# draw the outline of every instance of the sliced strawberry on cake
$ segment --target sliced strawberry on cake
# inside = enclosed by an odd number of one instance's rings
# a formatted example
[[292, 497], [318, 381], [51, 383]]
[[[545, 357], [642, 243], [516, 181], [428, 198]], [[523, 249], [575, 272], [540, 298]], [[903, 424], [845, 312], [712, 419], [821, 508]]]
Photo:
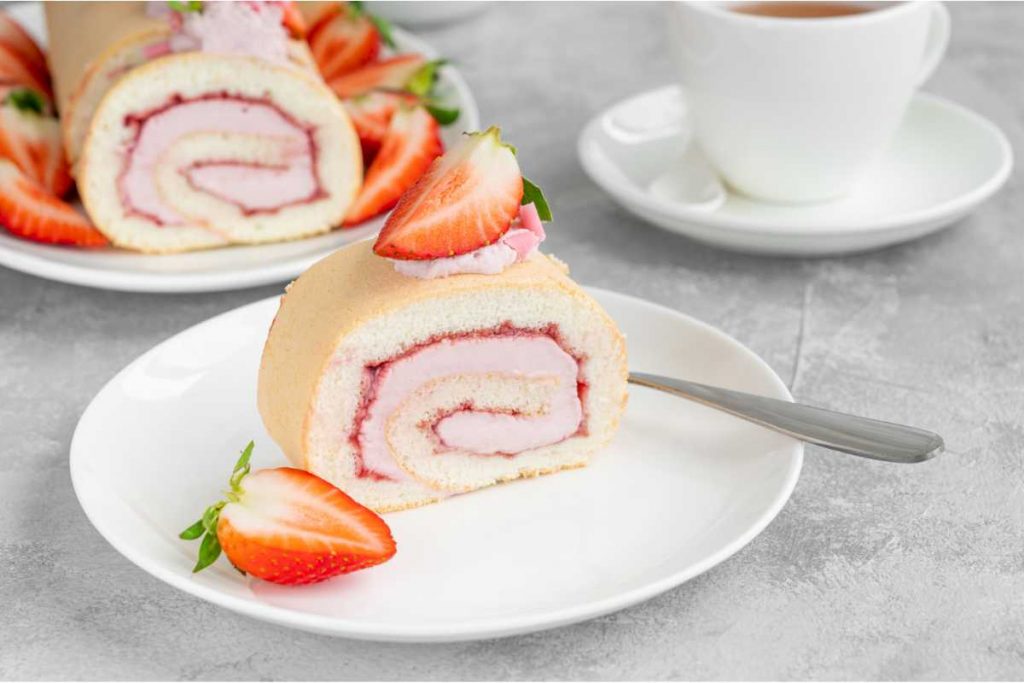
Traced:
[[250, 472], [253, 446], [250, 442], [235, 465], [224, 500], [209, 506], [200, 520], [179, 534], [184, 541], [202, 538], [195, 573], [214, 563], [222, 551], [239, 571], [270, 582], [288, 585], [310, 584], [379, 564], [391, 558], [396, 553], [396, 545], [384, 520], [324, 480], [306, 471], [284, 467]]
[[87, 218], [68, 204], [53, 196], [43, 187], [21, 172], [15, 164], [6, 159], [0, 159], [0, 224], [13, 234], [30, 240], [47, 243], [72, 245], [83, 247], [100, 247], [108, 245], [108, 240], [94, 228]]
[[62, 143], [60, 124], [56, 118], [45, 113], [45, 102], [40, 94], [27, 88], [15, 88], [8, 92], [0, 104], [0, 157], [10, 159], [28, 176], [33, 179], [57, 197], [62, 197], [70, 188], [72, 182]]
[[413, 186], [443, 150], [438, 123], [424, 107], [418, 106], [411, 108], [401, 107], [392, 117], [378, 153], [366, 173], [361, 191], [357, 196], [345, 219], [345, 225], [355, 225], [387, 211], [395, 205], [404, 192]]
[[500, 141], [500, 131], [493, 127], [486, 132], [467, 135], [464, 142], [433, 164], [427, 173], [404, 195], [387, 221], [374, 247], [378, 255], [396, 259], [421, 260], [448, 257], [463, 254], [493, 243], [507, 231], [518, 212], [523, 194], [522, 176], [513, 149]]

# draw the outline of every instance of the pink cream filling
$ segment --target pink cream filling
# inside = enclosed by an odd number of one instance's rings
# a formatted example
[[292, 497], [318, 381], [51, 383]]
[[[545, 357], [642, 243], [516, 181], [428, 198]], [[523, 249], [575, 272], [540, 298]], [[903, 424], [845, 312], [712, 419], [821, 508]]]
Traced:
[[205, 160], [177, 169], [193, 188], [235, 205], [246, 215], [272, 212], [286, 206], [313, 201], [323, 195], [316, 167], [317, 151], [312, 131], [287, 115], [271, 102], [219, 93], [187, 101], [176, 98], [163, 107], [143, 114], [127, 117], [126, 124], [138, 127], [135, 139], [126, 152], [126, 164], [119, 180], [122, 202], [130, 213], [148, 218], [161, 225], [181, 224], [185, 220], [163, 198], [154, 177], [155, 170], [163, 157], [180, 138], [199, 133], [218, 133], [259, 136], [278, 145], [279, 163], [263, 164], [227, 159]]
[[410, 478], [392, 457], [386, 438], [386, 425], [391, 414], [415, 391], [427, 382], [452, 375], [500, 373], [514, 377], [556, 377], [560, 380], [545, 414], [536, 416], [507, 412], [481, 411], [465, 406], [443, 416], [434, 424], [434, 430], [443, 449], [456, 449], [484, 455], [511, 454], [560, 442], [580, 431], [584, 420], [580, 388], [578, 384], [579, 362], [565, 351], [551, 336], [540, 332], [515, 332], [506, 334], [484, 334], [442, 339], [425, 345], [369, 371], [372, 375], [364, 391], [368, 392], [369, 401], [356, 425], [356, 441], [362, 461], [362, 476], [375, 476], [407, 482]]

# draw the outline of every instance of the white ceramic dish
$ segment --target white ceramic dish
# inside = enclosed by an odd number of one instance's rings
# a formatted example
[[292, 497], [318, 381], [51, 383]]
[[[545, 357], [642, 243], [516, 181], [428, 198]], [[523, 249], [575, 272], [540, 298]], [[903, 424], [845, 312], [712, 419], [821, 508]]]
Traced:
[[[241, 576], [223, 561], [196, 576], [190, 573], [197, 546], [178, 540], [176, 535], [218, 496], [240, 447], [255, 438], [255, 467], [285, 465], [284, 457], [265, 433], [255, 407], [256, 374], [263, 341], [277, 306], [277, 298], [260, 301], [204, 322], [162, 343], [131, 363], [101, 390], [82, 416], [71, 443], [70, 470], [77, 497], [92, 523], [115, 548], [145, 571], [186, 592], [248, 616], [314, 632], [354, 638], [399, 641], [456, 641], [512, 635], [573, 623], [627, 607], [672, 588], [724, 561], [760, 533], [786, 503], [798, 479], [804, 450], [800, 443], [692, 403], [633, 386], [622, 430], [588, 468], [487, 489], [424, 508], [385, 515], [400, 548], [394, 559], [382, 566], [305, 588], [283, 588]], [[790, 400], [784, 384], [761, 359], [724, 333], [674, 311], [620, 294], [595, 290], [594, 294], [627, 333], [633, 369], [683, 377]]]
[[622, 101], [590, 120], [579, 137], [578, 154], [589, 177], [628, 211], [655, 225], [725, 249], [764, 254], [807, 256], [832, 255], [873, 249], [912, 240], [953, 224], [997, 191], [1006, 180], [1013, 166], [1012, 150], [1004, 134], [992, 123], [961, 106], [938, 97], [917, 93], [889, 150], [851, 194], [838, 201], [809, 205], [784, 205], [758, 201], [728, 191], [722, 202], [706, 189], [700, 196], [702, 204], [688, 205], [672, 199], [665, 185], [671, 179], [688, 177], [684, 166], [690, 137], [685, 118], [686, 107], [679, 87], [667, 86]]
[[[254, 246], [232, 247], [174, 255], [148, 255], [117, 249], [86, 250], [40, 244], [20, 239], [0, 228], [0, 265], [41, 277], [86, 286], [115, 290], [157, 292], [188, 292], [228, 290], [290, 280], [329, 253], [344, 245], [375, 234], [383, 225], [382, 217], [354, 229], [336, 230], [328, 234], [297, 241]], [[479, 129], [478, 109], [466, 82], [455, 68], [447, 65], [441, 72], [438, 88], [441, 99], [460, 108], [460, 119], [443, 129], [444, 144], [452, 146], [462, 131]], [[40, 3], [18, 3], [4, 8], [45, 45], [45, 33], [42, 9]], [[419, 52], [433, 58], [438, 56], [436, 50], [411, 34], [395, 28], [394, 37], [401, 50]]]

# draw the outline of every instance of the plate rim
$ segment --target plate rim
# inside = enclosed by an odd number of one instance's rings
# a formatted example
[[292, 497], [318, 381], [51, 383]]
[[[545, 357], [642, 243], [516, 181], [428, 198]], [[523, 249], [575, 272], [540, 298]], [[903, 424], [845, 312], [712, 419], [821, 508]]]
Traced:
[[[641, 193], [631, 187], [621, 188], [592, 162], [587, 147], [599, 133], [603, 118], [611, 109], [644, 96], [681, 89], [677, 84], [668, 84], [647, 89], [615, 101], [587, 121], [577, 139], [577, 156], [585, 172], [592, 182], [609, 195], [623, 208], [662, 229], [690, 236], [692, 231], [686, 227], [688, 222], [698, 224], [705, 228], [728, 230], [746, 237], [763, 239], [805, 237], [817, 238], [822, 242], [843, 240], [863, 236], [867, 239], [878, 239], [881, 233], [895, 232], [949, 217], [953, 219], [995, 194], [1009, 178], [1015, 163], [1012, 147], [1005, 133], [989, 119], [961, 104], [944, 97], [920, 90], [914, 93], [908, 106], [922, 105], [941, 108], [954, 113], [989, 134], [1000, 150], [1000, 162], [987, 179], [970, 190], [926, 208], [895, 214], [865, 226], [865, 222], [851, 219], [833, 222], [823, 227], [790, 226], [784, 223], [743, 219], [679, 206], [674, 213], [666, 212], [641, 201]], [[650, 219], [645, 214], [656, 215], [665, 221], [676, 223], [676, 228], [669, 228]], [[944, 227], [939, 225], [928, 232]]]
[[[789, 461], [784, 482], [772, 501], [758, 516], [753, 524], [720, 550], [681, 570], [641, 586], [602, 599], [523, 616], [467, 620], [424, 628], [406, 625], [398, 626], [305, 613], [228, 594], [176, 573], [128, 544], [122, 543], [99, 518], [99, 506], [93, 508], [87, 491], [93, 484], [86, 481], [87, 457], [81, 444], [82, 434], [99, 402], [122, 378], [178, 337], [199, 332], [202, 327], [216, 325], [229, 316], [243, 315], [251, 309], [275, 306], [280, 297], [272, 296], [231, 309], [190, 326], [159, 342], [123, 367], [97, 391], [77, 422], [69, 447], [69, 471], [76, 498], [91, 525], [115, 550], [137, 567], [167, 584], [192, 596], [251, 618], [314, 633], [365, 641], [420, 643], [462, 642], [532, 633], [593, 619], [636, 605], [681, 585], [727, 560], [745, 547], [771, 523], [791, 498], [802, 469], [804, 445], [794, 439], [788, 453]], [[776, 398], [789, 401], [794, 400], [784, 382], [765, 360], [736, 339], [716, 327], [664, 305], [630, 295], [598, 287], [584, 287], [597, 300], [615, 300], [662, 315], [678, 318], [712, 336], [735, 351], [748, 356], [765, 372]]]
[[[65, 250], [73, 248], [29, 242], [13, 236], [0, 227], [0, 266], [47, 280], [104, 290], [160, 294], [230, 291], [287, 281], [297, 276], [315, 262], [345, 245], [332, 244], [320, 250], [295, 256], [271, 264], [251, 263], [231, 270], [160, 272], [117, 270], [51, 259], [48, 250]], [[446, 64], [441, 73], [457, 95], [465, 130], [477, 130], [480, 125], [479, 107], [463, 74], [454, 65]], [[398, 44], [410, 50], [420, 52], [429, 58], [436, 58], [440, 54], [435, 47], [414, 33], [394, 26], [392, 32]], [[18, 248], [22, 242], [39, 250], [43, 253], [32, 253]], [[25, 3], [26, 11], [41, 11], [40, 3]], [[263, 245], [239, 245], [252, 248], [269, 247], [282, 243], [270, 243]], [[10, 15], [13, 8], [9, 6], [0, 11]], [[314, 239], [331, 233], [306, 238]]]

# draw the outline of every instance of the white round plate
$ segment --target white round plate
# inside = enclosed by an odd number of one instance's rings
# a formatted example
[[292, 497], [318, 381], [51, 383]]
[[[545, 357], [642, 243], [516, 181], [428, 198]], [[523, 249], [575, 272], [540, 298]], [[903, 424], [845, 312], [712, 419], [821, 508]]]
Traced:
[[681, 90], [675, 86], [666, 86], [622, 101], [589, 121], [578, 140], [578, 151], [582, 165], [592, 180], [630, 212], [660, 227], [721, 248], [754, 253], [807, 256], [839, 254], [873, 249], [911, 240], [952, 224], [998, 190], [1009, 176], [1013, 163], [1011, 147], [1004, 134], [992, 123], [961, 106], [935, 96], [921, 93], [915, 95], [892, 145], [852, 193], [840, 200], [816, 205], [787, 205], [762, 202], [731, 192], [715, 210], [702, 210], [666, 200], [650, 188], [671, 169], [679, 172], [690, 137], [685, 120], [685, 104]]
[[[255, 439], [255, 467], [285, 465], [284, 457], [265, 432], [255, 406], [256, 378], [262, 344], [279, 301], [272, 297], [218, 316], [163, 342], [126, 367], [98, 393], [81, 418], [71, 443], [70, 468], [75, 491], [90, 521], [115, 548], [142, 569], [185, 592], [249, 616], [305, 630], [353, 638], [399, 641], [453, 641], [505, 636], [569, 624], [624, 608], [673, 588], [728, 558], [760, 533], [786, 503], [800, 474], [802, 444], [695, 404], [647, 389], [631, 387], [628, 411], [615, 441], [586, 468], [486, 489], [423, 508], [384, 515], [398, 543], [397, 555], [384, 565], [309, 587], [281, 587], [241, 576], [223, 560], [199, 575], [190, 574], [197, 547], [176, 537], [220, 493], [240, 448]], [[632, 369], [678, 376], [790, 400], [784, 383], [756, 355], [720, 331], [671, 310], [624, 295], [592, 291], [628, 335]]]
[[[152, 292], [188, 292], [230, 290], [289, 280], [295, 277], [317, 261], [342, 246], [375, 234], [383, 226], [384, 218], [380, 217], [357, 228], [336, 230], [327, 234], [296, 241], [253, 246], [236, 246], [181, 254], [151, 255], [112, 248], [89, 250], [41, 244], [19, 239], [0, 229], [0, 265], [41, 277], [74, 284], [114, 290]], [[453, 66], [445, 66], [440, 72], [438, 91], [441, 100], [459, 108], [460, 116], [456, 122], [441, 129], [446, 146], [454, 145], [462, 131], [479, 129], [479, 111], [466, 82]], [[41, 3], [10, 4], [5, 10], [45, 45], [45, 30]], [[395, 28], [392, 34], [401, 51], [418, 52], [432, 58], [439, 56], [435, 49], [410, 33]]]

